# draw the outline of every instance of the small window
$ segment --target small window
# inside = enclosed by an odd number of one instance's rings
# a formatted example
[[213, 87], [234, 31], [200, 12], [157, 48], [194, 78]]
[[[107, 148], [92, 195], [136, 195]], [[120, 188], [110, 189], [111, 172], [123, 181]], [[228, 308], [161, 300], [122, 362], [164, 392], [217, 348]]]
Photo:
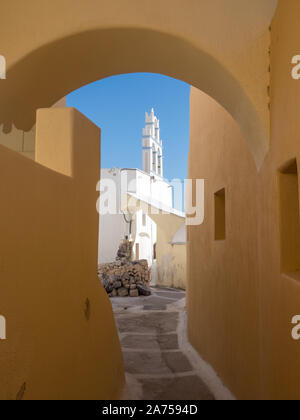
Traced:
[[225, 240], [226, 238], [226, 198], [225, 189], [223, 189], [215, 193], [214, 201], [215, 203], [215, 240]]
[[300, 224], [299, 201], [299, 185], [297, 160], [295, 159], [286, 164], [279, 172], [279, 201], [280, 223], [281, 253], [281, 271], [288, 273], [298, 273], [300, 270]]

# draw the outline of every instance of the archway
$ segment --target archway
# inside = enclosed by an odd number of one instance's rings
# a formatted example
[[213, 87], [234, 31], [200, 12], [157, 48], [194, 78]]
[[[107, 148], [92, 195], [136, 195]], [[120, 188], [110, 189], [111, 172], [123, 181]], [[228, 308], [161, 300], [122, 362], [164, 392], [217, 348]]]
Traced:
[[[23, 29], [23, 39], [31, 38], [32, 43], [21, 42], [8, 57], [7, 80], [1, 82], [0, 111], [0, 123], [4, 125], [4, 129], [7, 133], [13, 125], [22, 130], [28, 130], [34, 125], [36, 109], [50, 106], [69, 92], [87, 83], [115, 74], [147, 71], [164, 74], [184, 81], [208, 94], [228, 110], [239, 125], [249, 146], [257, 166], [260, 167], [268, 147], [268, 112], [267, 83], [268, 79], [267, 58], [268, 35], [267, 28], [271, 20], [276, 4], [275, 0], [263, 2], [252, 0], [243, 2], [249, 12], [254, 4], [250, 20], [258, 30], [252, 30], [243, 50], [243, 35], [238, 51], [225, 51], [232, 59], [225, 61], [215, 46], [221, 38], [211, 39], [209, 43], [201, 42], [201, 33], [197, 32], [199, 18], [206, 2], [193, 1], [189, 10], [189, 18], [194, 16], [193, 23], [182, 28], [180, 17], [182, 10], [179, 3], [174, 6], [175, 24], [169, 26], [160, 18], [160, 24], [147, 24], [147, 12], [141, 22], [138, 13], [134, 14], [132, 19], [119, 19], [118, 10], [112, 10], [116, 14], [103, 21], [95, 14], [95, 10], [89, 10], [88, 19], [81, 22], [78, 4], [68, 0], [61, 1], [60, 10], [55, 10], [58, 6], [53, 2], [54, 12], [50, 16], [54, 17], [50, 30], [53, 36], [46, 35], [49, 28], [37, 27], [34, 23], [44, 16], [45, 12], [40, 10], [38, 1], [32, 0], [29, 5], [35, 10], [30, 21], [33, 27]], [[259, 68], [255, 75], [263, 75], [257, 82], [258, 90], [254, 90], [255, 78], [240, 77], [251, 60], [239, 60], [239, 56], [247, 55], [249, 48], [252, 58], [257, 51], [266, 57], [259, 61]], [[15, 13], [10, 9], [15, 5], [13, 0], [7, 5], [5, 3], [0, 28], [1, 35], [9, 28], [14, 28], [10, 16], [15, 17]], [[241, 11], [238, 7], [240, 0], [230, 0], [230, 5], [227, 17], [232, 15], [232, 26], [238, 18], [240, 33], [244, 32], [243, 24], [248, 18], [241, 19]], [[15, 39], [10, 29], [3, 53], [7, 54]], [[213, 21], [218, 26], [226, 29], [230, 26], [227, 19], [226, 24]], [[173, 0], [167, 0], [163, 8], [173, 6]], [[14, 161], [13, 156], [4, 152], [8, 161]], [[41, 169], [35, 166], [32, 177], [35, 182], [36, 171]], [[137, 2], [132, 2], [127, 17], [135, 6]], [[96, 7], [97, 1], [90, 0], [89, 4]], [[216, 0], [212, 3], [218, 7], [222, 2]], [[29, 164], [23, 163], [27, 170], [31, 170]], [[260, 15], [262, 2], [265, 13]], [[212, 21], [208, 19], [209, 25], [213, 29]], [[224, 9], [220, 8], [218, 19]], [[22, 8], [16, 19], [20, 19]], [[6, 168], [9, 176], [14, 175]], [[60, 23], [54, 20], [60, 16]], [[65, 23], [67, 30], [61, 30]], [[21, 160], [18, 169], [23, 167]], [[100, 5], [105, 9], [103, 0]], [[102, 23], [97, 26], [98, 18]]]
[[36, 109], [50, 106], [67, 94], [82, 86], [105, 77], [126, 73], [145, 72], [160, 73], [183, 81], [203, 91], [220, 103], [233, 117], [239, 124], [255, 160], [257, 167], [261, 164], [268, 149], [268, 135], [258, 112], [243, 88], [226, 67], [219, 62], [210, 54], [198, 48], [190, 42], [180, 37], [157, 31], [145, 29], [134, 29], [125, 27], [82, 32], [50, 43], [36, 50], [10, 67], [7, 72], [7, 80], [1, 84], [0, 123], [4, 125], [4, 131], [8, 133], [13, 125], [22, 130], [28, 130], [34, 125]]

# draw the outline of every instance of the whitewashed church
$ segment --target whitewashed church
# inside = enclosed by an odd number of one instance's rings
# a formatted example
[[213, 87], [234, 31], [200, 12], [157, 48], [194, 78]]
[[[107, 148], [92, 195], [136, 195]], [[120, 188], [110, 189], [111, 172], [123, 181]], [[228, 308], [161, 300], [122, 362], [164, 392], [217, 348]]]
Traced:
[[163, 145], [160, 136], [160, 124], [152, 108], [150, 115], [146, 112], [145, 126], [142, 139], [143, 170], [132, 168], [114, 168], [101, 170], [100, 221], [99, 250], [99, 264], [111, 262], [115, 260], [121, 240], [127, 237], [133, 242], [133, 259], [147, 259], [150, 267], [154, 264], [156, 259], [157, 227], [148, 210], [150, 204], [152, 209], [162, 210], [167, 213], [172, 213], [184, 218], [184, 213], [173, 209], [173, 187], [163, 179]]

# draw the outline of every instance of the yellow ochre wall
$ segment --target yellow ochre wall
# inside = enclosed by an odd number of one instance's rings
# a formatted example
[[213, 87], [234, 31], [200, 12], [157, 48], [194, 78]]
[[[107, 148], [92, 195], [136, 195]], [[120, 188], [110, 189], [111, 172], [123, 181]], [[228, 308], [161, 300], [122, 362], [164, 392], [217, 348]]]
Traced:
[[[203, 225], [188, 227], [188, 294], [187, 298], [189, 338], [201, 355], [213, 365], [229, 387], [239, 397], [259, 397], [259, 362], [258, 273], [257, 260], [258, 256], [257, 241], [257, 186], [258, 178], [255, 164], [238, 126], [226, 111], [212, 99], [195, 89], [191, 91], [191, 139], [189, 165], [189, 179], [205, 179], [205, 217]], [[214, 194], [223, 188], [226, 192], [226, 240], [215, 240], [214, 217]]]
[[[30, 130], [35, 122], [36, 109], [50, 106], [69, 92], [87, 83], [115, 74], [142, 71], [156, 72], [175, 77], [193, 85], [191, 97], [191, 125], [190, 178], [206, 178], [204, 225], [188, 229], [188, 298], [189, 335], [193, 345], [213, 366], [238, 398], [300, 398], [300, 378], [299, 343], [291, 340], [291, 317], [299, 312], [300, 284], [293, 276], [281, 274], [280, 263], [278, 169], [295, 157], [299, 159], [299, 136], [300, 82], [291, 79], [291, 58], [299, 52], [300, 27], [298, 23], [300, 4], [298, 0], [279, 0], [271, 32], [268, 28], [277, 4], [276, 0], [189, 0], [152, 0], [113, 1], [99, 0], [11, 1], [1, 4], [0, 27], [1, 53], [7, 58], [7, 80], [0, 80], [0, 122], [7, 133], [13, 125], [19, 130]], [[85, 130], [95, 132], [74, 111], [67, 110], [66, 120], [77, 127], [75, 131], [62, 126], [64, 118], [57, 114], [58, 122], [48, 134], [39, 124], [37, 129], [60, 150], [60, 144], [71, 136], [77, 146], [66, 145], [74, 155], [74, 165], [69, 162], [67, 168], [55, 158], [47, 160], [44, 152], [40, 155], [46, 168], [2, 147], [0, 151], [1, 232], [0, 253], [1, 286], [0, 309], [8, 318], [8, 340], [0, 343], [0, 398], [23, 398], [95, 398], [116, 396], [124, 382], [121, 354], [108, 298], [97, 281], [97, 216], [95, 212], [95, 182], [99, 175], [98, 148], [89, 147]], [[214, 241], [214, 194], [223, 188], [226, 192], [226, 241]], [[90, 321], [86, 320], [84, 312], [87, 298], [91, 301]], [[220, 103], [224, 108], [195, 89], [200, 89]]]
[[[36, 127], [35, 126], [29, 131], [18, 130], [14, 126], [11, 131], [5, 134], [1, 128], [0, 130], [0, 145], [4, 146], [19, 153], [24, 156], [30, 159], [35, 160], [35, 141]], [[66, 107], [66, 98], [63, 98], [53, 105], [53, 107]]]
[[156, 276], [156, 284], [160, 286], [171, 287], [183, 289], [186, 289], [186, 245], [172, 244], [173, 237], [185, 222], [185, 218], [172, 214], [160, 214], [158, 215], [150, 214], [150, 216], [157, 225], [157, 252], [156, 250], [157, 258], [156, 267], [157, 271]]
[[[124, 384], [122, 356], [109, 300], [97, 277], [98, 215], [96, 211], [97, 192], [96, 187], [100, 172], [100, 130], [77, 111], [68, 109], [38, 110], [36, 146], [37, 163], [1, 146], [0, 151], [1, 236], [0, 247], [0, 307], [7, 320], [7, 341], [0, 341], [0, 399], [100, 399], [118, 397]], [[61, 165], [56, 165], [59, 157]]]
[[26, 132], [13, 128], [11, 132], [6, 134], [0, 129], [0, 145], [4, 146], [19, 153], [28, 158], [34, 160], [35, 154], [35, 126], [30, 131]]
[[126, 0], [28, 0], [24, 2], [17, 0], [3, 0], [1, 5], [0, 24], [1, 54], [5, 56], [7, 64], [7, 79], [0, 82], [0, 121], [6, 133], [13, 127], [27, 131], [34, 125], [36, 108], [49, 108], [58, 100], [77, 88], [105, 77], [125, 73], [145, 72], [160, 73], [182, 80], [204, 91], [224, 106], [239, 123], [258, 166], [260, 166], [267, 151], [269, 140], [269, 114], [265, 105], [269, 58], [268, 54], [269, 34], [268, 29], [276, 8], [277, 0], [166, 0]]
[[261, 239], [260, 248], [264, 251], [259, 261], [261, 288], [261, 324], [262, 397], [300, 399], [300, 361], [299, 357], [300, 347], [300, 342], [291, 339], [291, 321], [293, 316], [300, 314], [300, 288], [299, 277], [280, 273], [279, 210], [279, 199], [277, 171], [292, 159], [297, 158], [298, 172], [300, 168], [300, 80], [296, 81], [291, 76], [292, 65], [291, 61], [293, 56], [300, 53], [300, 28], [299, 24], [300, 4], [298, 0], [281, 0], [272, 26], [271, 66], [271, 148], [260, 174], [259, 210], [261, 217], [259, 234]]
[[[253, 159], [237, 124], [217, 103], [196, 89], [191, 90], [191, 143], [189, 163], [189, 177], [205, 179], [205, 220], [202, 226], [188, 228], [188, 326], [191, 342], [205, 359], [209, 361], [238, 398], [287, 399], [300, 399], [300, 362], [299, 358], [300, 342], [291, 339], [292, 317], [300, 313], [300, 291], [299, 274], [281, 274], [280, 219], [278, 170], [297, 157], [299, 170], [300, 159], [300, 121], [299, 117], [300, 101], [300, 82], [291, 78], [291, 58], [300, 52], [300, 29], [299, 25], [300, 5], [299, 0], [280, 0], [271, 31], [271, 136], [270, 149], [260, 171], [256, 170]], [[223, 242], [214, 240], [214, 194], [222, 188], [226, 190], [226, 238]]]

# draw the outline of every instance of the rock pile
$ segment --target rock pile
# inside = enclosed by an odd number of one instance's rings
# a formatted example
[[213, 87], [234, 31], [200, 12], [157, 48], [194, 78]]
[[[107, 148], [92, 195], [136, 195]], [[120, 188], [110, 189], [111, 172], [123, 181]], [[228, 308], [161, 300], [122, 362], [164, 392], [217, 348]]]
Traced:
[[147, 260], [131, 261], [118, 260], [116, 262], [100, 265], [98, 273], [104, 287], [110, 297], [128, 297], [126, 296], [135, 297], [142, 295], [147, 296], [151, 295], [151, 291], [149, 287], [151, 280], [151, 270], [149, 269]]
[[132, 260], [133, 242], [128, 240], [128, 238], [125, 238], [127, 239], [121, 241], [117, 254], [116, 261], [127, 262], [133, 261]]

